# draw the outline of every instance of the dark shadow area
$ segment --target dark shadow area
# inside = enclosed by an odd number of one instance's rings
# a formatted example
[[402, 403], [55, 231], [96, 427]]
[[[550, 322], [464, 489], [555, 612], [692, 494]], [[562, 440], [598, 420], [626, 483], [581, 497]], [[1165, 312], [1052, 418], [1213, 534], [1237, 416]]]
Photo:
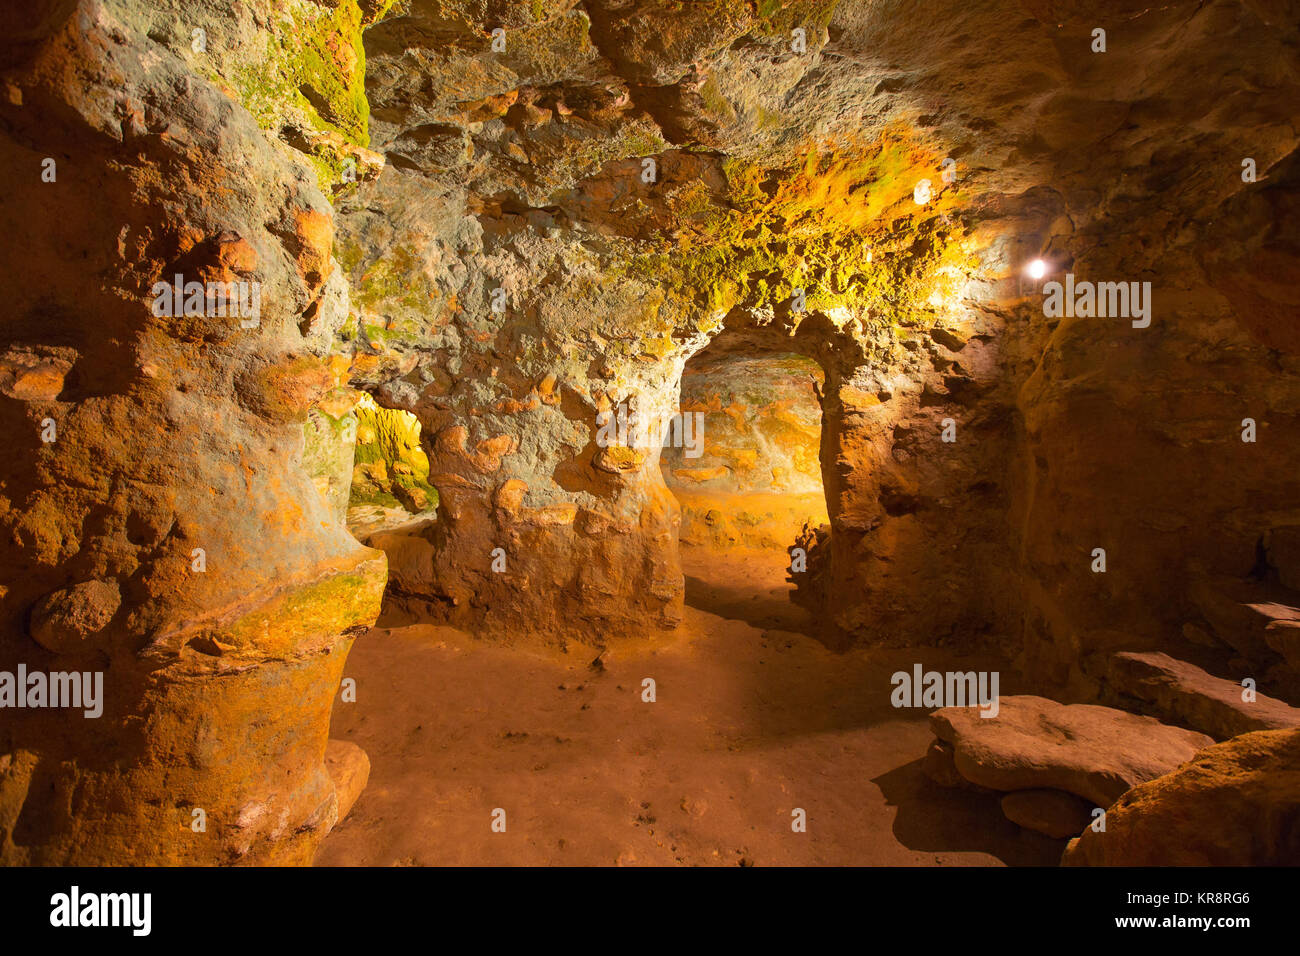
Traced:
[[791, 603], [787, 594], [779, 594], [758, 589], [750, 581], [738, 581], [723, 583], [705, 580], [688, 574], [685, 578], [686, 589], [685, 600], [688, 605], [728, 619], [743, 621], [756, 628], [798, 632], [812, 635], [812, 619], [807, 610]]
[[1052, 839], [1020, 828], [1001, 813], [998, 795], [944, 788], [930, 780], [921, 771], [921, 760], [916, 760], [873, 779], [889, 804], [898, 808], [892, 831], [901, 844], [911, 849], [932, 852], [982, 852], [991, 854], [1010, 866], [1057, 866], [1067, 841]]

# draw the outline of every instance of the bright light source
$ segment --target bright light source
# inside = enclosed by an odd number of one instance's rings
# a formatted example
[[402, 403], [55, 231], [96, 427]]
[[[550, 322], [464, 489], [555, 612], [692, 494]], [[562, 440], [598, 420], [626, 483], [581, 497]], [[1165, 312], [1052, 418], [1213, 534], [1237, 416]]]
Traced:
[[1041, 259], [1036, 259], [1031, 262], [1027, 268], [1028, 273], [1034, 280], [1041, 279], [1046, 275], [1048, 268], [1046, 263]]

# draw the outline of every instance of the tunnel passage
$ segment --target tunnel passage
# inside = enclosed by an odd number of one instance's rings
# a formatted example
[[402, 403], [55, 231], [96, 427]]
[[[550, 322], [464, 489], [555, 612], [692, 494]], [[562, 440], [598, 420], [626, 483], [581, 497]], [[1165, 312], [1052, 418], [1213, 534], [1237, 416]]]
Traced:
[[825, 432], [823, 403], [828, 375], [822, 362], [838, 360], [831, 345], [835, 335], [820, 312], [776, 325], [747, 310], [734, 308], [708, 344], [685, 360], [678, 393], [677, 430], [668, 430], [657, 468], [677, 503], [680, 517], [676, 544], [685, 579], [686, 604], [758, 627], [800, 632], [823, 638], [825, 610], [815, 599], [792, 600], [808, 567], [807, 544], [819, 534], [828, 542], [831, 522], [823, 472], [838, 459], [836, 428]]
[[[305, 862], [343, 810], [324, 758], [346, 655], [394, 585], [476, 635], [563, 647], [643, 638], [682, 624], [681, 511], [654, 456], [596, 445], [594, 419], [612, 407], [673, 411], [686, 358], [704, 359], [746, 320], [790, 330], [795, 299], [820, 318], [820, 353], [785, 341], [825, 369], [820, 473], [835, 534], [810, 557], [808, 606], [861, 645], [1008, 649], [1039, 685], [1098, 700], [1118, 652], [1218, 653], [1232, 678], [1300, 687], [1297, 630], [1255, 612], [1300, 604], [1300, 546], [1294, 487], [1300, 344], [1293, 330], [1298, 232], [1294, 33], [1275, 28], [1274, 4], [1161, 4], [1115, 21], [1109, 53], [1089, 49], [1104, 4], [936, 3], [922, 24], [899, 4], [842, 0], [807, 32], [806, 56], [787, 42], [807, 3], [537, 4], [35, 0], [0, 40], [0, 158], [13, 173], [0, 213], [9, 279], [0, 367], [0, 419], [13, 449], [0, 466], [0, 671], [99, 669], [106, 710], [90, 724], [23, 708], [0, 744], [0, 863]], [[438, 518], [372, 552], [344, 529], [360, 434], [322, 455], [325, 506], [300, 462], [303, 418], [349, 386], [385, 394], [418, 417]], [[1157, 305], [1150, 325], [1051, 312], [1027, 265], [1043, 280], [1151, 283]], [[258, 282], [256, 321], [156, 301], [177, 277], [206, 289]], [[397, 459], [361, 461], [375, 495], [400, 496]], [[202, 835], [188, 827], [198, 808], [212, 823]], [[345, 424], [314, 419], [317, 439]]]
[[664, 479], [682, 507], [679, 540], [684, 547], [743, 547], [788, 549], [804, 525], [820, 526], [828, 521], [819, 457], [821, 422], [819, 395], [826, 376], [814, 360], [795, 354], [711, 357], [703, 353], [687, 365], [682, 377], [680, 415], [692, 425], [682, 429], [686, 441], [666, 444], [660, 461]]
[[429, 459], [422, 445], [422, 427], [416, 415], [402, 409], [385, 407], [369, 394], [353, 392], [352, 396], [328, 408], [311, 409], [304, 426], [303, 468], [326, 503], [333, 517], [364, 545], [374, 533], [433, 519], [438, 503], [438, 493], [429, 480]]

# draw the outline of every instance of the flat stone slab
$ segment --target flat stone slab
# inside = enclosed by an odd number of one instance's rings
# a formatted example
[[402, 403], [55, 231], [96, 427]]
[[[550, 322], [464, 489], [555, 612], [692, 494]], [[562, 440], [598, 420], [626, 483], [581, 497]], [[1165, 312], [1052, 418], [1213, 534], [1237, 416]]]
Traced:
[[1194, 665], [1157, 652], [1120, 652], [1111, 658], [1108, 665], [1108, 682], [1117, 691], [1153, 703], [1167, 719], [1197, 729], [1221, 741], [1251, 731], [1300, 727], [1300, 710], [1281, 701], [1261, 694], [1252, 702], [1242, 701], [1242, 687], [1239, 683], [1215, 677]]
[[1056, 839], [1077, 837], [1093, 820], [1093, 808], [1089, 802], [1073, 794], [1062, 791], [1041, 789], [1010, 792], [1001, 798], [1001, 809], [1007, 818], [1021, 827], [1035, 831]]
[[1254, 664], [1267, 663], [1277, 652], [1268, 644], [1268, 629], [1280, 622], [1300, 622], [1300, 609], [1282, 602], [1291, 593], [1262, 582], [1220, 578], [1196, 580], [1189, 588], [1188, 596], [1209, 624], [1215, 636]]
[[1006, 791], [1042, 789], [1065, 790], [1106, 809], [1129, 788], [1172, 770], [1215, 741], [1208, 735], [1163, 724], [1154, 718], [1138, 716], [1115, 708], [1082, 704], [1066, 705], [1039, 696], [1002, 696], [997, 717], [981, 717], [979, 707], [939, 709], [930, 715], [930, 727], [939, 739], [952, 744], [956, 769], [966, 780], [995, 790]]

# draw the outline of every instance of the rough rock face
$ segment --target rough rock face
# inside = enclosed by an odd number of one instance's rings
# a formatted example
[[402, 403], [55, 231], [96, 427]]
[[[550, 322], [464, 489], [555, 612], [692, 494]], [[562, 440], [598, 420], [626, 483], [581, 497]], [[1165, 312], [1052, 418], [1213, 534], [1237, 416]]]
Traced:
[[1263, 578], [1258, 573], [1247, 580], [1218, 577], [1198, 578], [1189, 590], [1190, 601], [1213, 645], [1217, 644], [1234, 652], [1242, 670], [1257, 678], [1262, 677], [1274, 685], [1281, 696], [1294, 697], [1300, 692], [1300, 671], [1290, 636], [1300, 624], [1300, 594], [1282, 586], [1274, 579], [1278, 576], [1265, 565]]
[[324, 757], [326, 768], [334, 785], [337, 798], [337, 820], [344, 819], [367, 784], [370, 770], [370, 761], [364, 750], [350, 742], [330, 739], [327, 745]]
[[311, 477], [317, 489], [329, 504], [334, 521], [345, 524], [353, 490], [353, 475], [356, 447], [355, 438], [356, 416], [349, 413], [337, 419], [316, 409], [311, 409], [304, 430], [303, 468]]
[[1129, 788], [1173, 769], [1213, 742], [1208, 736], [1114, 709], [1093, 705], [1065, 705], [1037, 696], [1002, 697], [997, 717], [981, 717], [979, 708], [949, 707], [931, 713], [930, 727], [939, 739], [952, 745], [955, 769], [965, 780], [994, 790], [1007, 791], [1041, 789], [1063, 790], [1092, 801], [1094, 806], [1107, 807]]
[[[9, 450], [0, 466], [0, 670], [102, 673], [102, 716], [85, 718], [76, 710], [6, 710], [0, 741], [0, 860], [6, 863], [306, 863], [337, 815], [336, 791], [323, 763], [329, 715], [353, 633], [376, 617], [385, 577], [385, 556], [356, 544], [303, 469], [304, 421], [337, 381], [324, 355], [329, 334], [313, 339], [301, 330], [325, 304], [333, 215], [306, 162], [264, 134], [248, 111], [151, 34], [127, 6], [90, 1], [26, 4], [0, 43], [0, 164], [17, 183], [0, 202], [4, 252], [6, 315], [0, 359], [8, 385], [0, 404]], [[204, 288], [192, 307], [160, 308], [156, 282], [169, 287], [178, 273], [186, 283], [257, 283], [261, 308], [250, 315], [218, 314]]]
[[680, 416], [670, 423], [660, 462], [665, 482], [681, 506], [680, 542], [716, 546], [742, 545], [782, 550], [790, 548], [803, 525], [820, 526], [828, 521], [819, 459], [821, 414], [819, 394], [823, 375], [817, 363], [800, 355], [776, 355], [757, 358], [724, 357], [705, 363], [707, 350], [686, 369], [681, 380]]
[[[1284, 106], [1298, 86], [1281, 32], [1287, 4], [1212, 2], [1197, 8], [939, 2], [919, 25], [900, 3], [613, 2], [476, 5], [415, 0], [365, 33], [372, 146], [389, 158], [382, 174], [339, 201], [340, 260], [350, 281], [357, 320], [346, 329], [358, 383], [422, 420], [444, 519], [427, 533], [432, 571], [418, 587], [449, 616], [553, 640], [557, 605], [576, 638], [600, 642], [644, 618], [671, 625], [681, 599], [673, 544], [677, 514], [660, 480], [658, 456], [596, 444], [597, 415], [623, 404], [652, 415], [674, 412], [682, 364], [712, 339], [732, 338], [751, 354], [795, 352], [818, 362], [825, 376], [820, 464], [832, 530], [799, 593], [829, 629], [863, 642], [1006, 642], [1032, 673], [1095, 694], [1108, 652], [1142, 634], [1156, 647], [1185, 623], [1189, 586], [1202, 575], [1248, 576], [1262, 537], [1296, 524], [1287, 500], [1288, 444], [1275, 438], [1296, 422], [1296, 341], [1285, 333], [1287, 290], [1295, 272], [1295, 134]], [[1056, 279], [1152, 282], [1152, 323], [1136, 329], [1128, 317], [1049, 317], [1023, 266], [1041, 255]], [[556, 556], [572, 552], [595, 576], [555, 571]], [[1095, 26], [1110, 30], [1107, 53], [1090, 50]], [[1241, 442], [1243, 418], [1258, 422], [1259, 441]], [[1254, 159], [1258, 181], [1243, 182], [1241, 157]], [[1090, 569], [1094, 548], [1107, 550], [1107, 571]], [[928, 204], [914, 202], [920, 179], [932, 185]], [[490, 570], [495, 549], [505, 552], [507, 572]]]
[[[677, 623], [683, 602], [678, 503], [664, 482], [659, 451], [597, 438], [606, 415], [676, 413], [686, 362], [708, 347], [751, 356], [797, 354], [821, 368], [819, 468], [830, 530], [802, 538], [812, 552], [797, 595], [836, 639], [869, 643], [1001, 643], [1032, 677], [1063, 682], [1081, 698], [1097, 694], [1114, 650], [1160, 649], [1193, 632], [1225, 645], [1277, 697], [1298, 672], [1294, 621], [1273, 614], [1238, 620], [1254, 591], [1297, 587], [1294, 429], [1300, 419], [1300, 357], [1292, 292], [1300, 280], [1295, 64], [1289, 0], [1212, 0], [1196, 5], [935, 0], [923, 18], [898, 0], [586, 0], [401, 0], [157, 0], [35, 0], [14, 13], [0, 47], [0, 161], [18, 188], [1, 196], [7, 311], [0, 346], [0, 416], [12, 448], [0, 471], [0, 665], [105, 671], [105, 717], [74, 728], [31, 711], [8, 722], [0, 739], [0, 859], [37, 862], [305, 861], [337, 809], [323, 761], [328, 715], [351, 632], [374, 619], [382, 589], [491, 638], [599, 644]], [[437, 519], [382, 536], [391, 561], [357, 544], [342, 524], [357, 389], [417, 418], [429, 489], [398, 481], [409, 511], [436, 500]], [[1024, 264], [1039, 256], [1054, 281], [1151, 283], [1146, 315], [1051, 314]], [[250, 325], [207, 308], [157, 311], [155, 284], [180, 276], [206, 285], [256, 284], [260, 309]], [[187, 830], [190, 809], [206, 810], [207, 831]], [[1109, 31], [1106, 53], [1091, 50], [1096, 27]]]
[[1155, 865], [1214, 866], [1294, 866], [1300, 864], [1300, 730], [1278, 730], [1249, 733], [1205, 749], [1177, 770], [1133, 788], [1108, 810], [1105, 832], [1086, 831], [1068, 845], [1062, 865], [1150, 866]]
[[681, 382], [680, 420], [690, 419], [690, 430], [683, 428], [684, 441], [671, 431], [660, 460], [668, 486], [675, 492], [685, 489], [712, 492], [791, 494], [822, 493], [819, 448], [821, 412], [818, 397], [822, 372], [816, 363], [795, 355], [761, 359], [735, 360], [685, 371]]
[[352, 459], [351, 492], [348, 504], [355, 506], [374, 505], [399, 507], [413, 514], [421, 514], [437, 507], [437, 492], [429, 484], [429, 460], [421, 445], [419, 423], [415, 416], [401, 410], [380, 408], [366, 395], [355, 409], [355, 453]]

